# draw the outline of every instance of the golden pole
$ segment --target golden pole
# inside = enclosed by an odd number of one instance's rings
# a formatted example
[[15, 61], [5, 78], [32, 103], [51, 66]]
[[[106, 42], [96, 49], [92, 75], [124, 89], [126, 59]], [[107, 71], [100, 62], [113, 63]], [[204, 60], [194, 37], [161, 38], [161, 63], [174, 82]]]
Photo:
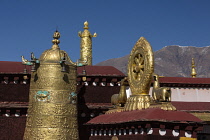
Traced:
[[84, 21], [84, 30], [82, 33], [81, 30], [78, 34], [81, 39], [80, 46], [80, 63], [84, 65], [92, 65], [92, 37], [96, 37], [97, 35], [95, 32], [94, 35], [91, 34], [88, 29], [89, 29], [87, 20], [85, 23]]

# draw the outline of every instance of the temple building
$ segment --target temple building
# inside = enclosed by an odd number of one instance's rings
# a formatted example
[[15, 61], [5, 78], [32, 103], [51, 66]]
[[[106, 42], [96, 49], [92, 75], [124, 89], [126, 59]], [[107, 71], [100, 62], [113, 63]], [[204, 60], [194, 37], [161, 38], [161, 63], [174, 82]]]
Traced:
[[[210, 139], [210, 92], [210, 78], [196, 78], [195, 63], [192, 59], [192, 77], [160, 77], [154, 73], [153, 51], [148, 41], [144, 38], [140, 38], [135, 45], [130, 55], [128, 67], [128, 76], [124, 75], [121, 71], [111, 66], [92, 66], [92, 37], [97, 37], [96, 32], [92, 35], [88, 30], [88, 22], [84, 22], [84, 31], [78, 34], [81, 39], [80, 46], [80, 58], [78, 62], [72, 62], [66, 51], [60, 50], [59, 43], [60, 34], [57, 30], [53, 36], [52, 47], [41, 54], [41, 58], [35, 58], [32, 52], [30, 61], [22, 57], [22, 62], [18, 62], [0, 61], [0, 140], [45, 139], [49, 140], [54, 139], [58, 139], [103, 140], [133, 140], [142, 139], [146, 140], [151, 139], [163, 140], [167, 139], [176, 140], [187, 139], [196, 140], [205, 140]], [[45, 73], [50, 70], [48, 74]]]

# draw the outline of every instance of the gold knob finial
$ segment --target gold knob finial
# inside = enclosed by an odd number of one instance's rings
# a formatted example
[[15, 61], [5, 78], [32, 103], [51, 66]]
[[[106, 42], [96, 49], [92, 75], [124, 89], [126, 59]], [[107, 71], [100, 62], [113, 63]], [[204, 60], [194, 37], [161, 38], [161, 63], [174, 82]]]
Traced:
[[195, 63], [194, 58], [192, 58], [192, 70], [191, 75], [194, 79], [196, 77], [197, 73], [196, 74]]
[[86, 20], [84, 23], [84, 29], [89, 29], [88, 24], [88, 22]]
[[58, 40], [60, 37], [60, 33], [56, 30], [54, 33], [53, 37], [54, 39], [53, 38], [52, 43], [56, 45], [60, 43], [60, 40]]

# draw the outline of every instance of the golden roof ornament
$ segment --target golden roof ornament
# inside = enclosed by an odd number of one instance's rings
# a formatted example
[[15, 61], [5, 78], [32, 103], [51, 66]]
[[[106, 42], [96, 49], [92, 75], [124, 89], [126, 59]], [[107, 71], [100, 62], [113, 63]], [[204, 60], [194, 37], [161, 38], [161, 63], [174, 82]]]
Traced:
[[194, 79], [196, 77], [197, 73], [196, 74], [195, 63], [194, 58], [192, 58], [192, 64], [191, 68], [192, 67], [191, 71], [191, 75]]
[[150, 108], [157, 107], [158, 107], [164, 110], [176, 110], [176, 108], [170, 103], [171, 101], [171, 88], [169, 87], [160, 87], [159, 80], [160, 76], [157, 74], [153, 73], [153, 85], [152, 94], [153, 104], [152, 102]]
[[25, 64], [30, 63], [35, 64], [35, 68], [31, 75], [28, 113], [25, 131], [24, 136], [24, 140], [30, 140], [39, 139], [50, 140], [54, 139], [58, 140], [67, 140], [65, 139], [74, 140], [78, 140], [79, 138], [78, 132], [77, 111], [77, 105], [76, 82], [77, 75], [76, 70], [76, 64], [72, 62], [67, 53], [59, 48], [58, 43], [59, 45], [60, 32], [56, 31], [53, 36], [54, 39], [52, 41], [53, 44], [51, 48], [43, 52], [39, 59], [36, 59], [33, 53], [31, 62], [22, 58]]
[[65, 51], [61, 50], [60, 49], [59, 45], [58, 45], [60, 42], [60, 40], [58, 40], [60, 37], [60, 33], [56, 30], [53, 35], [54, 40], [53, 38], [52, 42], [53, 44], [51, 48], [43, 52], [42, 55], [41, 55], [39, 60], [46, 63], [51, 62], [49, 63], [53, 62], [61, 64], [63, 67], [64, 60], [65, 62], [66, 63], [70, 63], [74, 65], [76, 65], [69, 57]]
[[59, 44], [61, 42], [58, 40], [60, 37], [60, 33], [56, 30], [53, 35], [54, 40], [52, 40], [52, 43], [55, 44]]
[[113, 106], [113, 108], [109, 108], [111, 109], [105, 113], [107, 114], [114, 113], [116, 112], [120, 112], [123, 111], [124, 107], [125, 104], [127, 100], [126, 89], [126, 88], [128, 85], [127, 77], [125, 77], [125, 78], [121, 80], [120, 85], [120, 89], [119, 94], [113, 94], [111, 98], [111, 102]]
[[78, 36], [81, 38], [80, 47], [80, 58], [79, 63], [82, 65], [92, 65], [92, 37], [96, 37], [98, 35], [95, 33], [92, 35], [89, 31], [88, 23], [86, 20], [84, 23], [84, 30], [85, 31], [81, 32], [82, 31], [78, 32]]
[[149, 108], [150, 104], [150, 97], [149, 92], [151, 81], [152, 75], [154, 71], [154, 57], [151, 45], [149, 43], [144, 37], [141, 37], [137, 42], [133, 48], [129, 57], [128, 68], [128, 79], [130, 87], [132, 94], [127, 100], [126, 104], [125, 105], [125, 110], [128, 111], [135, 110], [139, 110]]
[[60, 37], [60, 33], [56, 30], [53, 35], [54, 40], [53, 38], [52, 42], [53, 44], [52, 49], [56, 49], [60, 47], [58, 45], [60, 42], [60, 40], [58, 40]]
[[[141, 37], [137, 42], [130, 53], [128, 65], [128, 80], [131, 91], [131, 95], [127, 100], [124, 109], [126, 111], [138, 110], [150, 108], [160, 108], [166, 110], [176, 110], [176, 108], [170, 103], [171, 99], [171, 92], [170, 88], [164, 87], [160, 87], [159, 84], [159, 76], [154, 74], [154, 57], [151, 45], [149, 43], [144, 37]], [[154, 81], [153, 99], [152, 101], [149, 92], [151, 84], [152, 76], [154, 76]]]

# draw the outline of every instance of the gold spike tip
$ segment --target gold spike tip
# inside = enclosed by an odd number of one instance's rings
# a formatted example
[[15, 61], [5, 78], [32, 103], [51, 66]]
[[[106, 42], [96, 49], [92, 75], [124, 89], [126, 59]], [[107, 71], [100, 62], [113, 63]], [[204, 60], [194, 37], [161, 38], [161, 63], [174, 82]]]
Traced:
[[192, 57], [192, 67], [195, 67], [194, 57], [193, 59]]
[[195, 63], [194, 58], [192, 58], [192, 70], [191, 75], [194, 79], [196, 77], [197, 73], [196, 74]]
[[60, 40], [58, 40], [60, 37], [60, 33], [56, 30], [54, 33], [53, 37], [54, 39], [53, 38], [52, 43], [57, 45], [58, 44], [60, 43]]
[[93, 37], [97, 37], [97, 33], [95, 33], [94, 32]]
[[84, 23], [84, 29], [89, 29], [88, 24], [88, 22], [86, 20]]

